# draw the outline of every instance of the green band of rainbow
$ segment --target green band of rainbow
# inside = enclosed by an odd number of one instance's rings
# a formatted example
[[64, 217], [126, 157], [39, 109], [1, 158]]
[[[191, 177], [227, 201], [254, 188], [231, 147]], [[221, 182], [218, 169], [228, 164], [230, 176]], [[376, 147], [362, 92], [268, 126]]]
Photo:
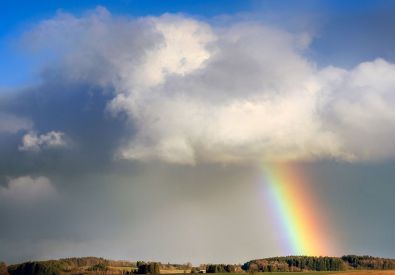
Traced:
[[315, 256], [326, 255], [330, 255], [332, 251], [329, 247], [328, 242], [329, 236], [325, 234], [326, 229], [323, 225], [323, 215], [324, 211], [321, 211], [318, 206], [313, 204], [310, 187], [306, 183], [290, 165], [278, 164], [273, 165], [263, 165], [265, 189], [269, 203], [269, 207], [275, 216], [274, 219], [278, 219], [278, 227], [275, 231], [282, 235], [278, 238], [283, 240], [283, 249], [282, 253], [286, 253], [296, 255], [310, 255]]

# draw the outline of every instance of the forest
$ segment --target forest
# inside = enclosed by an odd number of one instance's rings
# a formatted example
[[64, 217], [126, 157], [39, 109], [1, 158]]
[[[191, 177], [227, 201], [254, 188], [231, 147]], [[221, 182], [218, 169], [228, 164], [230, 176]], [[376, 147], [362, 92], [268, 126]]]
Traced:
[[395, 259], [389, 259], [367, 256], [346, 255], [341, 257], [321, 257], [299, 256], [276, 257], [254, 260], [248, 262], [242, 265], [242, 269], [246, 271], [272, 272], [279, 271], [285, 272], [290, 271], [342, 271], [351, 269], [366, 270], [382, 270], [395, 269]]

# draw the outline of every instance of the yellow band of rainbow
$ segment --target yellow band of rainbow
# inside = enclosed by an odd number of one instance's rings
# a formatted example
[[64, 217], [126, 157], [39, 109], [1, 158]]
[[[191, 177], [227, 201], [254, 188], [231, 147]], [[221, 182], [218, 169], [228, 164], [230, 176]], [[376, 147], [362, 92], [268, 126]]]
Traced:
[[297, 255], [309, 255], [314, 256], [327, 255], [331, 254], [331, 250], [328, 245], [330, 236], [325, 234], [327, 228], [322, 224], [325, 219], [324, 212], [319, 209], [318, 205], [313, 205], [312, 200], [311, 189], [292, 166], [288, 164], [272, 164], [263, 166], [264, 181], [266, 193], [268, 196], [269, 206], [279, 224], [275, 231], [282, 235], [277, 239], [282, 239], [284, 247], [282, 253]]

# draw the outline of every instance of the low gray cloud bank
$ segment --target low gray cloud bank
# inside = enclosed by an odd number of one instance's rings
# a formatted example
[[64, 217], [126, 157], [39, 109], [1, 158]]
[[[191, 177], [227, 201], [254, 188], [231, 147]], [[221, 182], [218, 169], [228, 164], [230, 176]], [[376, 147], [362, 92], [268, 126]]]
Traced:
[[6, 201], [10, 201], [17, 204], [21, 204], [41, 202], [47, 200], [53, 200], [57, 193], [55, 189], [48, 178], [40, 176], [41, 177], [21, 176], [23, 177], [12, 178], [8, 179], [7, 186], [4, 187], [0, 186], [0, 196], [2, 200]]

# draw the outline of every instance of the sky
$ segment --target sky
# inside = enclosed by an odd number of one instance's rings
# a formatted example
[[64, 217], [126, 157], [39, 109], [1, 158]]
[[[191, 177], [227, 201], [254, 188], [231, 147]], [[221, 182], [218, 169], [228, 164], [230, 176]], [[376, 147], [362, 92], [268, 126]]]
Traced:
[[395, 133], [395, 48], [394, 19], [395, 5], [394, 1], [199, 1], [189, 0], [153, 1], [18, 1], [0, 2], [0, 260], [10, 264], [26, 261], [81, 256], [93, 256], [134, 261], [141, 260], [182, 263], [242, 263], [252, 259], [295, 254], [340, 256], [347, 254], [360, 254], [394, 258], [395, 204], [395, 147], [393, 140]]

